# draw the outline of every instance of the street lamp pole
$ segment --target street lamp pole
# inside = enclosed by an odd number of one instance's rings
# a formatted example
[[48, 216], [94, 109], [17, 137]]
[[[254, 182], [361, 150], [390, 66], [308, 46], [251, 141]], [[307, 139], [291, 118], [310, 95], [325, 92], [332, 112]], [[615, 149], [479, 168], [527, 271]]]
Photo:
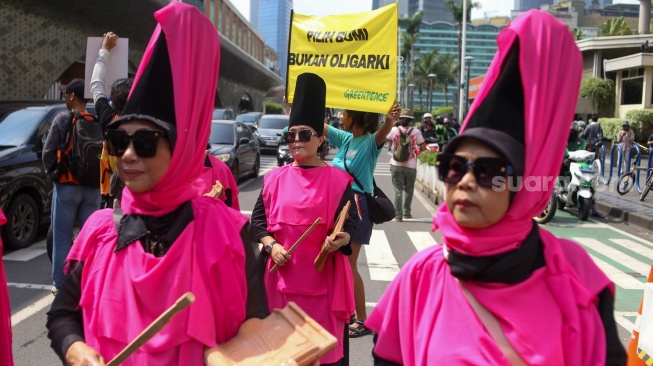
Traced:
[[415, 84], [411, 83], [409, 84], [408, 85], [408, 92], [407, 101], [406, 101], [409, 107], [408, 109], [413, 110], [413, 93], [414, 85]]
[[466, 103], [464, 116], [465, 114], [465, 117], [469, 109], [469, 90], [470, 74], [470, 70], [471, 62], [475, 59], [471, 56], [465, 56], [465, 61], [467, 69], [466, 82], [466, 90], [465, 99]]
[[432, 92], [434, 80], [436, 78], [436, 74], [430, 73], [432, 74], [428, 74], [429, 82], [429, 89], [428, 108], [428, 113], [431, 113], [432, 109], [432, 97], [433, 99]]

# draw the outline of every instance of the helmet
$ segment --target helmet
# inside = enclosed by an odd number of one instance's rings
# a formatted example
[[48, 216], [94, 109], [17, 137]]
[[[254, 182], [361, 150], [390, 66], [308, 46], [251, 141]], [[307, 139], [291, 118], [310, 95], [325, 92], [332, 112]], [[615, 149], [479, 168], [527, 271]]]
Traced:
[[438, 116], [434, 119], [436, 120], [436, 124], [442, 124], [443, 122], [443, 118], [440, 116]]
[[450, 124], [450, 122], [448, 118], [444, 118], [443, 123], [444, 124]]
[[433, 118], [432, 114], [430, 113], [426, 113], [423, 115], [423, 119], [428, 118]]
[[571, 131], [579, 131], [580, 129], [580, 127], [577, 121], [573, 121], [571, 124], [571, 128], [570, 126]]
[[626, 119], [622, 124], [621, 126], [623, 127], [624, 126], [629, 126], [629, 123]]

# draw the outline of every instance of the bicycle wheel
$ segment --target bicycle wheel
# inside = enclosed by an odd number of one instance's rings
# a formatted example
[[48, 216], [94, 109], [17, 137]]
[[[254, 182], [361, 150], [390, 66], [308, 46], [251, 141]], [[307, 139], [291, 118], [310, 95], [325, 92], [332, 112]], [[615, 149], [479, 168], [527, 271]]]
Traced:
[[619, 180], [617, 187], [617, 192], [621, 195], [623, 195], [629, 192], [632, 188], [635, 182], [634, 174], [633, 173], [629, 173], [627, 174], [622, 176]]
[[642, 192], [640, 196], [640, 201], [643, 201], [653, 186], [653, 173], [648, 179], [646, 183], [646, 185]]

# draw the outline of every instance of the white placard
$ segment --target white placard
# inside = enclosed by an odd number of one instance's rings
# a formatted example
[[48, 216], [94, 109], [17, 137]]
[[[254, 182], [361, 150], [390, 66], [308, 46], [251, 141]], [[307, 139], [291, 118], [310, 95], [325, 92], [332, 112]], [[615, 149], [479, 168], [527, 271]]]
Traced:
[[646, 283], [644, 291], [644, 298], [642, 310], [642, 315], [639, 324], [640, 332], [638, 346], [641, 350], [646, 352], [649, 356], [653, 355], [653, 283]]
[[[115, 47], [110, 52], [108, 60], [104, 83], [107, 96], [110, 95], [112, 84], [119, 79], [128, 77], [128, 38], [119, 38]], [[92, 94], [90, 84], [94, 66], [98, 57], [98, 53], [102, 45], [103, 37], [89, 37], [87, 43], [85, 73], [85, 98], [92, 99]]]

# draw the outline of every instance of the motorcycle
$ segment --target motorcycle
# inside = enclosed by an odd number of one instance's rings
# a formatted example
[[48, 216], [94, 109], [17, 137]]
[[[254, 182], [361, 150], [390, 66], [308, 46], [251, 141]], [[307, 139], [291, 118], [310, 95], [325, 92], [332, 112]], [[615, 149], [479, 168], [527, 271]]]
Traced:
[[291, 153], [288, 145], [283, 138], [281, 134], [277, 134], [279, 137], [279, 142], [277, 154], [277, 162], [279, 167], [287, 164], [291, 164], [295, 161]]
[[595, 160], [595, 153], [591, 151], [581, 150], [569, 152], [571, 180], [565, 190], [558, 181], [556, 192], [558, 209], [564, 209], [566, 205], [574, 207], [578, 207], [580, 219], [584, 221], [588, 219], [594, 204], [595, 188], [597, 186], [600, 173], [600, 166], [598, 160]]
[[430, 136], [425, 138], [426, 146], [426, 150], [428, 151], [432, 151], [436, 152], [440, 151], [438, 142], [436, 138], [434, 137], [430, 137]]

